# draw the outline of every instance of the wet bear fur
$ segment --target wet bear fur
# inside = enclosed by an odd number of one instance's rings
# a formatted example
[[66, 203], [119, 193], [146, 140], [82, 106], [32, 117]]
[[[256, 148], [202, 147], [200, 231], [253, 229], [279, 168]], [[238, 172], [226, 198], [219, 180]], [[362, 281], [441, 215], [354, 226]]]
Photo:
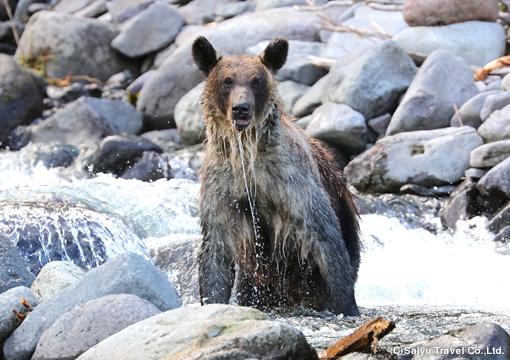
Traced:
[[303, 307], [351, 315], [359, 315], [354, 293], [360, 259], [358, 216], [351, 193], [347, 189], [343, 175], [329, 153], [293, 123], [291, 117], [285, 114], [274, 76], [285, 63], [288, 50], [288, 41], [283, 38], [274, 39], [259, 57], [243, 55], [221, 58], [206, 38], [198, 37], [192, 45], [193, 60], [208, 80], [201, 100], [206, 122], [206, 142], [205, 159], [201, 171], [200, 209], [203, 238], [199, 259], [200, 296], [202, 304], [230, 302], [263, 309], [274, 307]]

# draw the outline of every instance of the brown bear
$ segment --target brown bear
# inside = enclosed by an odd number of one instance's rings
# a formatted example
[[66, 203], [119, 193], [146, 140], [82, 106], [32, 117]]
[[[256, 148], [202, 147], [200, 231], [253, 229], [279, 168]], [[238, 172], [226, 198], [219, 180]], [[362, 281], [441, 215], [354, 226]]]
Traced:
[[277, 307], [304, 307], [351, 315], [359, 315], [354, 293], [360, 259], [358, 215], [342, 174], [331, 155], [293, 123], [291, 118], [283, 112], [283, 106], [274, 76], [287, 60], [288, 42], [283, 38], [273, 39], [259, 57], [237, 55], [230, 57], [220, 57], [206, 38], [200, 36], [193, 42], [192, 55], [195, 63], [208, 79], [201, 100], [206, 121], [206, 142], [205, 159], [201, 171], [200, 209], [203, 240], [199, 257], [200, 296], [202, 304], [235, 302], [240, 305], [260, 308]]

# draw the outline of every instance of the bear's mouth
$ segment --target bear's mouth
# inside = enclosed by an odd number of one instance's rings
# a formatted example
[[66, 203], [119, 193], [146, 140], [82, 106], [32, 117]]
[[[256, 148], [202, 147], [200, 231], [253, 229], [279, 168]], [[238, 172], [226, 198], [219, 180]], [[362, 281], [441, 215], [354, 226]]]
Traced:
[[234, 119], [233, 121], [234, 125], [238, 131], [242, 131], [244, 130], [250, 125], [251, 121], [251, 120]]

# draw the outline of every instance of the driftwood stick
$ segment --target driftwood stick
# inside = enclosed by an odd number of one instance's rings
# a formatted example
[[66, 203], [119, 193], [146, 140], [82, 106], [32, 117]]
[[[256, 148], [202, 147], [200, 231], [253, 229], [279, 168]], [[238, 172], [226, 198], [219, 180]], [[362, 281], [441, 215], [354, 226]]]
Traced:
[[319, 28], [324, 30], [328, 30], [336, 32], [348, 32], [360, 37], [376, 37], [385, 40], [393, 38], [391, 35], [385, 32], [378, 26], [375, 27], [376, 30], [364, 29], [351, 26], [336, 24], [331, 21], [320, 13], [317, 13], [317, 16], [321, 18], [324, 22], [324, 24], [316, 24], [315, 26]]
[[395, 322], [387, 320], [381, 317], [376, 318], [371, 320], [363, 325], [350, 335], [340, 340], [331, 347], [320, 354], [319, 360], [337, 359], [340, 357], [356, 351], [365, 350], [372, 345], [372, 350], [375, 355], [378, 340], [382, 338], [389, 333], [395, 328]]
[[474, 73], [474, 80], [477, 81], [484, 80], [487, 78], [491, 71], [503, 68], [509, 66], [510, 66], [510, 55], [506, 55], [506, 56], [501, 57], [492, 61], [487, 64], [479, 71]]

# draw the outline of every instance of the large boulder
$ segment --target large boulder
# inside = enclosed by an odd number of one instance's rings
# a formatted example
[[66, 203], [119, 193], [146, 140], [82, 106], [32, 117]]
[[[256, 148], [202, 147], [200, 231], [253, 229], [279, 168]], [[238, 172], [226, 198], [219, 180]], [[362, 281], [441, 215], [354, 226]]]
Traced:
[[160, 313], [161, 311], [148, 301], [134, 295], [124, 294], [114, 294], [89, 301], [72, 309], [61, 316], [44, 332], [39, 341], [32, 360], [38, 360], [75, 359], [86, 351], [110, 336], [131, 325]]
[[35, 119], [42, 113], [43, 107], [43, 102], [41, 93], [36, 83], [30, 74], [18, 66], [12, 57], [0, 53], [0, 148], [5, 146], [9, 133], [15, 129], [19, 125], [26, 124]]
[[37, 343], [44, 332], [63, 314], [75, 307], [91, 300], [113, 294], [129, 294], [136, 295], [150, 302], [157, 308], [162, 311], [173, 309], [180, 306], [177, 296], [171, 285], [151, 262], [139, 255], [129, 253], [117, 257], [89, 271], [76, 285], [39, 305], [14, 332], [7, 340], [3, 347], [5, 360], [29, 360], [36, 349]]
[[112, 42], [112, 47], [127, 56], [132, 58], [142, 56], [161, 49], [173, 42], [184, 23], [182, 16], [173, 8], [164, 2], [156, 2], [143, 11], [127, 21], [123, 25], [120, 34], [115, 37]]
[[432, 27], [426, 26], [413, 27], [403, 30], [392, 39], [405, 49], [412, 56], [419, 60], [426, 57], [437, 49], [447, 49], [464, 58], [469, 65], [474, 65], [483, 66], [489, 62], [504, 55], [506, 46], [504, 29], [501, 24], [479, 21], [471, 21], [462, 23]]
[[299, 118], [310, 114], [318, 107], [322, 104], [322, 97], [324, 89], [328, 82], [329, 74], [321, 78], [302, 95], [295, 103], [292, 108], [291, 113], [295, 116]]
[[61, 292], [67, 288], [77, 283], [86, 272], [87, 271], [71, 262], [63, 261], [52, 261], [43, 266], [43, 267], [30, 287], [37, 298], [40, 302], [47, 300]]
[[142, 129], [142, 115], [131, 104], [119, 100], [101, 99], [89, 97], [81, 97], [38, 124], [29, 127], [29, 140], [35, 143], [48, 143], [54, 141], [58, 141], [65, 144], [77, 145], [86, 144], [95, 144], [107, 136], [115, 134], [136, 134]]
[[11, 309], [13, 309], [22, 314], [26, 314], [29, 310], [19, 301], [24, 298], [32, 307], [36, 307], [39, 303], [33, 293], [27, 287], [19, 286], [10, 289], [4, 292], [0, 293], [0, 344], [2, 344], [15, 329], [18, 325], [18, 319]]
[[342, 61], [336, 63], [332, 68], [328, 77], [328, 82], [323, 91], [323, 102], [329, 101], [348, 105], [369, 119], [394, 111], [402, 94], [406, 91], [416, 74], [417, 69], [413, 61], [398, 44], [390, 40], [361, 53], [355, 53], [350, 56], [346, 56]]
[[431, 26], [444, 25], [474, 20], [494, 22], [498, 19], [498, 0], [472, 0], [468, 1], [464, 0], [408, 0], [404, 3], [403, 10], [403, 14], [407, 23], [412, 26]]
[[482, 123], [478, 129], [478, 132], [485, 142], [493, 142], [503, 140], [510, 140], [510, 105], [508, 105], [499, 110], [495, 111]]
[[448, 127], [455, 111], [454, 106], [460, 107], [469, 99], [478, 93], [471, 70], [464, 59], [447, 50], [437, 50], [429, 56], [416, 75], [400, 104], [394, 114], [388, 127], [386, 134], [390, 135], [405, 131], [426, 130]]
[[288, 325], [270, 320], [259, 310], [243, 307], [216, 304], [199, 307], [186, 307], [160, 314], [131, 326], [110, 337], [83, 354], [77, 360], [107, 359], [114, 360], [127, 360], [150, 359], [156, 360], [171, 359], [177, 360], [200, 359], [246, 359], [317, 360], [317, 354], [300, 331]]
[[205, 82], [201, 82], [179, 100], [175, 107], [175, 121], [177, 128], [179, 131], [183, 142], [187, 145], [192, 145], [200, 143], [203, 139], [205, 135], [205, 121], [201, 104], [201, 96], [205, 87]]
[[397, 192], [404, 184], [415, 184], [427, 187], [458, 183], [464, 175], [465, 170], [469, 167], [469, 152], [484, 143], [474, 128], [467, 127], [440, 129], [436, 130], [408, 132], [385, 137], [377, 141], [373, 147], [350, 162], [344, 171], [349, 182], [361, 191], [378, 193], [391, 192]]
[[246, 48], [262, 41], [280, 36], [286, 37], [290, 40], [315, 41], [318, 37], [318, 29], [313, 25], [321, 21], [317, 15], [288, 8], [282, 8], [252, 13], [248, 13], [222, 22], [213, 27], [204, 27], [194, 36], [185, 40], [162, 64], [151, 78], [146, 83], [142, 89], [136, 107], [145, 114], [145, 122], [148, 128], [168, 128], [175, 127], [174, 116], [174, 109], [177, 102], [204, 78], [193, 63], [191, 55], [191, 44], [198, 35], [206, 36], [219, 53], [224, 55], [229, 54], [244, 53]]
[[12, 288], [21, 286], [30, 287], [35, 277], [29, 270], [22, 259], [18, 250], [15, 245], [7, 236], [7, 235], [0, 232], [0, 294]]
[[506, 159], [510, 157], [510, 139], [506, 140], [498, 141], [485, 144], [473, 150], [470, 155], [470, 166], [477, 168], [490, 168], [498, 164]]
[[41, 11], [31, 17], [20, 40], [20, 44], [16, 52], [15, 58], [20, 61], [35, 60], [47, 57], [45, 61], [45, 71], [47, 76], [51, 78], [65, 78], [68, 74], [75, 75], [84, 75], [105, 81], [112, 75], [128, 69], [134, 74], [138, 73], [138, 65], [119, 54], [109, 45], [118, 33], [115, 26], [106, 22], [94, 19], [78, 17], [64, 13], [48, 11]]
[[115, 23], [121, 23], [135, 16], [142, 11], [152, 4], [156, 0], [113, 0], [108, 3], [109, 13]]

